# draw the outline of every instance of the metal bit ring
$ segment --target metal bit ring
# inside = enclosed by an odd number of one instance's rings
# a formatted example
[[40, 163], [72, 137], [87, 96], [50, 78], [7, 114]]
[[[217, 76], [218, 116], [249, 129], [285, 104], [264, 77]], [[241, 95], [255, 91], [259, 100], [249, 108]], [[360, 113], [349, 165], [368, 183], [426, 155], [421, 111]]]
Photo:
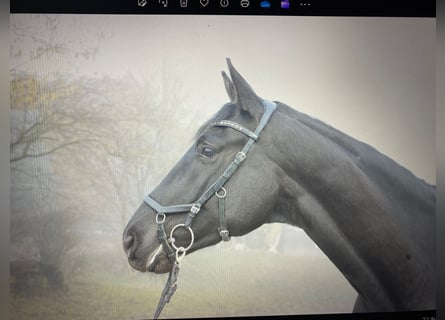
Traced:
[[[177, 224], [177, 225], [173, 227], [170, 233], [171, 244], [173, 248], [177, 251], [179, 250], [188, 251], [192, 246], [194, 242], [194, 234], [191, 228], [187, 226], [184, 225], [186, 224]], [[179, 247], [175, 245], [175, 243], [173, 235], [174, 235], [174, 231], [179, 227], [183, 227], [190, 232], [191, 237], [190, 244], [186, 247], [181, 246]]]

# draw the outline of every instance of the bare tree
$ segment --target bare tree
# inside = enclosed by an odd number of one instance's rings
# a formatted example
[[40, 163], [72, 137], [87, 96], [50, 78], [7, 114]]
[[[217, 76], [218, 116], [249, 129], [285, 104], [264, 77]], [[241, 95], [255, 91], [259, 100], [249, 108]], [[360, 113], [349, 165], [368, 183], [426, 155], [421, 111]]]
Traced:
[[[66, 265], [67, 254], [74, 252], [69, 248], [78, 244], [72, 240], [73, 225], [88, 222], [110, 226], [116, 221], [114, 232], [119, 235], [129, 216], [144, 193], [168, 155], [164, 152], [162, 160], [158, 157], [160, 149], [169, 142], [172, 149], [178, 149], [170, 142], [175, 140], [177, 128], [172, 128], [172, 137], [162, 137], [157, 130], [153, 130], [153, 123], [175, 123], [177, 100], [161, 98], [158, 89], [147, 84], [139, 85], [129, 76], [122, 79], [110, 79], [105, 77], [98, 79], [67, 79], [63, 77], [45, 83], [34, 81], [32, 77], [26, 76], [15, 80], [11, 86], [13, 95], [11, 127], [11, 166], [13, 170], [14, 197], [28, 198], [30, 205], [35, 207], [32, 212], [15, 207], [12, 228], [14, 240], [28, 237], [37, 249], [38, 259]], [[167, 81], [162, 92], [171, 92], [173, 96], [181, 96], [174, 89], [169, 90]], [[120, 244], [115, 247], [119, 250]], [[156, 143], [160, 139], [164, 141]]]
[[[141, 200], [142, 195], [158, 180], [164, 164], [177, 158], [178, 143], [175, 137], [181, 136], [184, 129], [171, 124], [181, 122], [184, 115], [179, 114], [177, 106], [182, 102], [180, 83], [166, 72], [141, 84], [129, 75], [120, 79], [113, 79], [103, 76], [95, 78], [75, 77], [67, 74], [55, 73], [44, 75], [28, 70], [29, 66], [37, 65], [39, 61], [66, 58], [92, 60], [98, 52], [101, 39], [110, 36], [102, 32], [92, 35], [94, 41], [58, 38], [56, 30], [61, 24], [60, 16], [31, 16], [45, 26], [47, 32], [33, 30], [26, 17], [13, 16], [11, 20], [11, 141], [10, 145], [12, 177], [11, 207], [11, 242], [22, 255], [46, 262], [57, 267], [70, 269], [70, 260], [85, 252], [91, 244], [80, 244], [80, 237], [74, 236], [77, 229], [96, 223], [104, 228], [114, 225], [115, 239], [119, 242], [121, 231], [132, 211]], [[152, 125], [169, 127], [170, 135], [164, 135]], [[81, 45], [73, 45], [72, 41], [85, 42]], [[72, 250], [76, 247], [85, 246], [80, 250]]]

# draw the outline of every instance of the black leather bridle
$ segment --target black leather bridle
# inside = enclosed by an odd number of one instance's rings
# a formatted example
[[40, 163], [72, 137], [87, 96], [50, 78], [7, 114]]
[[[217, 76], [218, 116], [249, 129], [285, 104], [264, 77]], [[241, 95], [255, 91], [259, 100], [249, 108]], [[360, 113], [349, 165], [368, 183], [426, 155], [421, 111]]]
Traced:
[[[170, 299], [176, 289], [176, 282], [180, 264], [187, 251], [192, 247], [194, 240], [194, 234], [191, 228], [194, 219], [200, 211], [203, 205], [214, 195], [218, 198], [218, 208], [220, 225], [218, 231], [223, 241], [229, 241], [230, 237], [225, 218], [225, 198], [227, 194], [226, 190], [223, 186], [230, 178], [246, 158], [249, 151], [258, 139], [261, 132], [267, 124], [272, 114], [276, 108], [276, 103], [265, 100], [263, 100], [265, 110], [254, 132], [237, 123], [229, 120], [221, 120], [210, 123], [208, 127], [228, 127], [238, 131], [249, 138], [242, 150], [235, 155], [235, 157], [225, 170], [205, 192], [193, 203], [168, 206], [163, 206], [149, 195], [144, 197], [144, 202], [156, 211], [157, 237], [169, 260], [174, 262], [154, 317], [156, 320], [164, 306]], [[178, 224], [173, 227], [168, 238], [165, 230], [164, 223], [167, 215], [172, 214], [183, 213], [188, 212], [186, 219], [184, 224]], [[191, 236], [190, 243], [186, 248], [182, 246], [178, 247], [175, 243], [174, 232], [181, 227], [189, 231]]]

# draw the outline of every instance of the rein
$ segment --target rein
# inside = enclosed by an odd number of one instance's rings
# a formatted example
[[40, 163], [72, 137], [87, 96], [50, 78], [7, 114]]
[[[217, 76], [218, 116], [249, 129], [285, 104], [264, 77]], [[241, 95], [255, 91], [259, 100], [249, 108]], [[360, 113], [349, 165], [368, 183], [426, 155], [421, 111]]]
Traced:
[[[254, 144], [258, 139], [261, 132], [267, 124], [272, 114], [276, 108], [276, 104], [267, 100], [263, 100], [265, 110], [254, 132], [237, 123], [229, 120], [221, 120], [210, 123], [208, 127], [229, 127], [245, 135], [249, 138], [241, 151], [237, 153], [222, 175], [219, 176], [215, 181], [196, 201], [191, 204], [184, 204], [168, 206], [163, 206], [149, 195], [144, 196], [144, 202], [149, 206], [156, 211], [157, 237], [162, 247], [168, 258], [173, 264], [172, 270], [170, 270], [168, 279], [162, 293], [153, 319], [157, 319], [166, 303], [168, 303], [176, 290], [177, 286], [177, 278], [181, 263], [187, 252], [192, 246], [194, 242], [194, 234], [191, 227], [194, 219], [199, 213], [202, 206], [214, 195], [218, 198], [218, 206], [219, 224], [218, 231], [223, 241], [230, 241], [230, 236], [225, 217], [225, 200], [227, 192], [223, 186], [230, 178], [246, 158], [249, 151]], [[171, 229], [169, 238], [163, 226], [167, 215], [172, 214], [183, 213], [188, 212], [186, 219], [184, 224], [178, 224]], [[187, 247], [179, 246], [175, 244], [174, 232], [179, 228], [185, 228], [191, 235], [190, 243]]]

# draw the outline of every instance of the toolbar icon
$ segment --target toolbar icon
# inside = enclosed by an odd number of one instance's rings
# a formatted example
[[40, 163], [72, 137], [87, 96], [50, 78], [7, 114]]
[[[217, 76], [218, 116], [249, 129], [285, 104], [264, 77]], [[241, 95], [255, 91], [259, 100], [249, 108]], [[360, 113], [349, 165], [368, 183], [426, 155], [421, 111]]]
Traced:
[[220, 5], [223, 7], [227, 7], [229, 5], [229, 1], [227, 0], [220, 0]]
[[200, 4], [204, 7], [205, 7], [209, 4], [209, 0], [200, 0]]
[[180, 6], [183, 7], [187, 7], [188, 5], [188, 0], [180, 0]]
[[145, 0], [138, 0], [138, 6], [143, 7], [147, 4], [147, 1]]
[[159, 0], [159, 3], [163, 5], [163, 7], [167, 7], [168, 5], [168, 0]]
[[290, 4], [289, 0], [282, 0], [281, 3], [281, 8], [284, 9], [288, 9], [290, 8]]
[[261, 8], [269, 8], [271, 7], [271, 3], [269, 1], [265, 0], [264, 2], [263, 0], [260, 4]]
[[241, 7], [245, 8], [249, 7], [250, 3], [249, 0], [241, 0], [240, 3]]

